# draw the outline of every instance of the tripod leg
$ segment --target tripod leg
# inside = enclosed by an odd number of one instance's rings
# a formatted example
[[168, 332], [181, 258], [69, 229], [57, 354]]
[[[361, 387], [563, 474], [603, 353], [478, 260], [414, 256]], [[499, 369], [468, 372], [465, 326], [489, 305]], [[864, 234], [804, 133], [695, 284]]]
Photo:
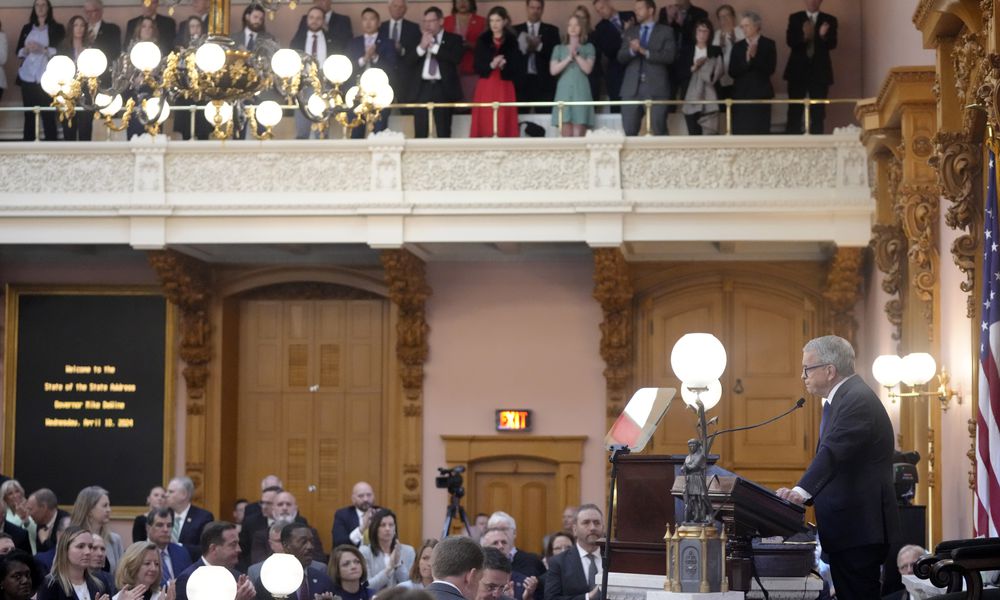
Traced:
[[471, 528], [464, 508], [459, 503], [458, 509], [461, 520], [465, 527], [466, 535], [471, 538]]
[[442, 531], [441, 540], [449, 536], [452, 522], [454, 515], [454, 506], [450, 504], [446, 509], [446, 515]]

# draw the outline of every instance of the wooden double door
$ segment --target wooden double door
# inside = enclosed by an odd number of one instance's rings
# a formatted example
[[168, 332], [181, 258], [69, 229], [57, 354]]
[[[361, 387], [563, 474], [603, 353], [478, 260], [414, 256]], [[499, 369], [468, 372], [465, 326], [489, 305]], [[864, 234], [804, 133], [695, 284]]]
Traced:
[[269, 473], [279, 474], [288, 490], [296, 496], [300, 512], [319, 531], [328, 552], [333, 511], [349, 503], [352, 485], [361, 479], [370, 482], [376, 491], [382, 488], [382, 420], [387, 376], [385, 349], [387, 306], [383, 300], [242, 300], [240, 304], [239, 340], [237, 446], [237, 490], [251, 499], [258, 497], [260, 478]]
[[719, 429], [756, 423], [789, 410], [800, 397], [807, 397], [807, 406], [777, 422], [757, 429], [720, 436], [711, 451], [720, 455], [720, 465], [770, 488], [794, 485], [814, 454], [818, 428], [819, 399], [807, 396], [801, 377], [801, 348], [820, 329], [820, 296], [800, 283], [817, 277], [807, 264], [802, 278], [773, 277], [743, 266], [695, 277], [679, 277], [674, 283], [656, 288], [646, 296], [639, 311], [638, 386], [673, 387], [679, 389], [674, 404], [658, 428], [648, 452], [659, 454], [687, 454], [687, 441], [696, 435], [696, 417], [680, 398], [680, 383], [671, 371], [670, 354], [675, 342], [687, 332], [710, 332], [720, 339], [727, 350], [728, 362], [721, 380], [723, 391], [721, 402], [707, 416], [719, 415]]

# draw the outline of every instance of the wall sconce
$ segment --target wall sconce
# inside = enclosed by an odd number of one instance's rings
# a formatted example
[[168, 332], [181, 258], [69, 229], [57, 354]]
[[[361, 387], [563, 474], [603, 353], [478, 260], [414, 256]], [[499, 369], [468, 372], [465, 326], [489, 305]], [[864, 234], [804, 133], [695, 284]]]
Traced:
[[[938, 374], [935, 359], [928, 353], [919, 352], [909, 354], [902, 358], [896, 355], [882, 355], [876, 358], [872, 366], [872, 374], [881, 385], [887, 389], [889, 397], [894, 404], [897, 398], [936, 397], [939, 401], [943, 411], [947, 411], [953, 396], [960, 405], [963, 400], [961, 392], [950, 389], [950, 376], [944, 366]], [[924, 385], [934, 378], [937, 372], [938, 388], [932, 391], [917, 391], [913, 388]], [[894, 392], [892, 388], [904, 384], [911, 390]]]

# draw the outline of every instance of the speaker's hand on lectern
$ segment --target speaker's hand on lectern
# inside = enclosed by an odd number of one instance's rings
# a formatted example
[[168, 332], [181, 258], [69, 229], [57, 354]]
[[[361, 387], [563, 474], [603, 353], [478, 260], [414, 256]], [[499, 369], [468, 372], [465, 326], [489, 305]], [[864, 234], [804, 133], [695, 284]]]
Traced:
[[776, 491], [777, 496], [782, 499], [799, 505], [804, 505], [806, 499], [797, 492], [791, 489], [785, 488], [781, 488]]

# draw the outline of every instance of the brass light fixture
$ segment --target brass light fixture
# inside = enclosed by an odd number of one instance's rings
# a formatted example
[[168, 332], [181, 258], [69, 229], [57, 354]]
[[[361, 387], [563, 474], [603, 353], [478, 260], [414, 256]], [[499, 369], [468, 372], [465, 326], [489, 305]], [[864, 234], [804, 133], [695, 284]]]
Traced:
[[[943, 411], [947, 411], [953, 398], [961, 405], [963, 398], [960, 390], [955, 392], [950, 386], [950, 376], [944, 365], [938, 373], [935, 359], [929, 353], [911, 353], [904, 357], [893, 355], [882, 355], [876, 358], [872, 366], [872, 376], [887, 390], [889, 398], [893, 402], [900, 398], [935, 397], [939, 400]], [[938, 388], [928, 391], [918, 391], [917, 388], [926, 384], [934, 378], [936, 373]], [[902, 391], [902, 385], [906, 385], [910, 391]], [[892, 391], [899, 386], [900, 391]]]
[[[249, 125], [251, 133], [259, 139], [268, 139], [282, 116], [282, 107], [274, 100], [253, 101], [262, 93], [274, 90], [288, 104], [295, 105], [322, 132], [332, 117], [345, 128], [372, 127], [382, 111], [395, 97], [384, 70], [368, 68], [357, 79], [357, 84], [341, 90], [353, 76], [353, 63], [344, 55], [331, 55], [321, 64], [309, 54], [289, 49], [280, 49], [270, 40], [259, 40], [252, 52], [241, 48], [227, 35], [231, 0], [210, 0], [209, 33], [163, 57], [155, 42], [138, 42], [111, 63], [101, 50], [92, 47], [81, 52], [76, 64], [67, 56], [52, 57], [40, 81], [64, 120], [71, 118], [78, 109], [91, 111], [115, 132], [126, 128], [131, 118], [137, 118], [152, 135], [169, 116], [171, 106], [181, 100], [205, 105], [204, 116], [214, 127], [213, 136], [221, 140], [231, 136], [234, 127]], [[282, 0], [268, 0], [260, 5], [271, 13], [279, 7]]]

